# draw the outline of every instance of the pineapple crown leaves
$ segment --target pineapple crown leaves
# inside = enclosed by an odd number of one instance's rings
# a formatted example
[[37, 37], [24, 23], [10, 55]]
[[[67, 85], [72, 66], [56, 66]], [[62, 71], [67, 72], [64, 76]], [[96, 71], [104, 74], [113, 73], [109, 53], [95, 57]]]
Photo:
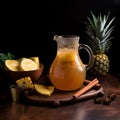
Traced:
[[86, 31], [85, 31], [87, 35], [87, 39], [89, 44], [92, 48], [94, 53], [101, 53], [108, 52], [110, 48], [111, 44], [111, 41], [110, 40], [114, 38], [111, 35], [113, 31], [115, 26], [111, 26], [111, 25], [113, 22], [115, 18], [114, 16], [109, 22], [110, 10], [107, 15], [103, 15], [103, 17], [100, 13], [98, 16], [94, 16], [96, 15], [91, 11], [91, 18], [89, 17], [87, 17], [88, 22], [85, 22], [86, 27]]

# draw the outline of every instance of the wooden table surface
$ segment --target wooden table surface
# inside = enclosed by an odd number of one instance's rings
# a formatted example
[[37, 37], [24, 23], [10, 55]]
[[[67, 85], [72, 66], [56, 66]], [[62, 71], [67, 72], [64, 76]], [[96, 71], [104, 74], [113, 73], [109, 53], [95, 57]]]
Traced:
[[0, 104], [0, 120], [65, 120], [63, 119], [68, 120], [120, 120], [120, 74], [110, 74], [106, 76], [98, 78], [100, 81], [100, 83], [104, 90], [104, 94], [103, 98], [107, 96], [109, 92], [113, 92], [116, 94], [116, 98], [108, 105], [100, 104], [95, 104], [93, 98], [88, 99], [84, 101], [83, 101], [68, 105], [56, 107], [43, 106], [39, 105], [33, 105], [25, 102], [13, 103], [10, 101], [5, 101]]

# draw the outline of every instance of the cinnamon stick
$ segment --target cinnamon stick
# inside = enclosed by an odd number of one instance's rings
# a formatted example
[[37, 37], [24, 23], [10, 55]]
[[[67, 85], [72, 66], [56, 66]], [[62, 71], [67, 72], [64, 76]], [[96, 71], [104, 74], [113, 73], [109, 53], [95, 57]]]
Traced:
[[[96, 90], [100, 89], [101, 85], [99, 83], [94, 86], [92, 87]], [[83, 85], [87, 85], [92, 81], [88, 80], [85, 80], [83, 84]]]
[[97, 78], [96, 78], [93, 80], [86, 86], [74, 94], [73, 97], [76, 98], [83, 94], [89, 90], [94, 86], [97, 84], [98, 84], [99, 80], [98, 82]]

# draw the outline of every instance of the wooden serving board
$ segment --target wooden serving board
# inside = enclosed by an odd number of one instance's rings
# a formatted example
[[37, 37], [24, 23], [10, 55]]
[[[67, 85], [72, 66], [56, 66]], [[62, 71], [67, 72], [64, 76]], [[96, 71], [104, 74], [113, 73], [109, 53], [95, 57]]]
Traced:
[[73, 95], [82, 88], [86, 86], [84, 83], [83, 85], [80, 89], [73, 91], [63, 91], [57, 90], [55, 89], [51, 96], [47, 96], [41, 95], [36, 92], [31, 94], [31, 93], [28, 92], [30, 91], [25, 92], [25, 96], [30, 103], [33, 104], [40, 105], [44, 106], [42, 105], [53, 106], [57, 106], [68, 105], [78, 102], [86, 100], [92, 98], [96, 96], [100, 93], [102, 93], [103, 95], [104, 91], [103, 93], [103, 88], [100, 84], [100, 87], [98, 89], [94, 89], [96, 88], [94, 87], [79, 97], [75, 98], [74, 99]]

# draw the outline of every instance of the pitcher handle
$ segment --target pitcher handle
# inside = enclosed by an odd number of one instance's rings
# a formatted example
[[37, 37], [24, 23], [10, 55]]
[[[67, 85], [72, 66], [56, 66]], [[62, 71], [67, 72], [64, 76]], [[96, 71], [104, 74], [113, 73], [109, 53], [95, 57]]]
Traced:
[[89, 58], [89, 60], [87, 64], [85, 64], [86, 68], [87, 71], [89, 69], [93, 66], [94, 62], [94, 55], [92, 50], [88, 45], [84, 44], [79, 44], [79, 50], [84, 49], [88, 52]]

